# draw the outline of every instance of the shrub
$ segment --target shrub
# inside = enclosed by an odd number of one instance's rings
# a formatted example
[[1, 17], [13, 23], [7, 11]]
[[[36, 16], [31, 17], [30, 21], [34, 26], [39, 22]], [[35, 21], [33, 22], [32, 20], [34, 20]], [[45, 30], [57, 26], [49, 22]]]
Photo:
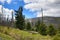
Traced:
[[26, 30], [27, 28], [27, 30], [31, 30], [31, 26], [30, 22], [27, 22]]
[[47, 35], [47, 28], [45, 27], [48, 27], [44, 24], [40, 24], [39, 29], [39, 33], [43, 35]]
[[39, 31], [39, 27], [41, 23], [40, 20], [38, 20], [35, 25], [37, 33]]
[[52, 36], [56, 35], [56, 30], [52, 24], [50, 26], [49, 24], [48, 31], [48, 35]]

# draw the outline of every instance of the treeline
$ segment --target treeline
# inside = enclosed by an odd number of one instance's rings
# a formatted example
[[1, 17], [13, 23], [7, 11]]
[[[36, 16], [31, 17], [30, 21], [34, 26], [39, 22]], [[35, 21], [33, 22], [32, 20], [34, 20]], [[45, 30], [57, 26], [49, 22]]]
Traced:
[[0, 26], [11, 26], [12, 24], [11, 25], [12, 21], [12, 20], [7, 19], [9, 18], [6, 19], [5, 17], [1, 17], [0, 15]]
[[[15, 19], [14, 21], [13, 11], [12, 10], [11, 17], [10, 19], [9, 15], [6, 15], [2, 13], [0, 15], [0, 26], [7, 26], [12, 27], [10, 26], [14, 25], [15, 21], [14, 23]], [[6, 18], [6, 16], [7, 16], [7, 17]]]
[[51, 23], [48, 27], [46, 24], [40, 22], [39, 20], [36, 22], [34, 27], [30, 25], [32, 24], [29, 22], [25, 22], [25, 16], [21, 13], [23, 13], [23, 9], [24, 8], [20, 7], [17, 12], [15, 9], [16, 15], [15, 19], [16, 17], [16, 23], [15, 21], [16, 25], [16, 28], [19, 28], [20, 30], [24, 30], [37, 32], [41, 34], [42, 35], [48, 35], [53, 36], [57, 34], [57, 29], [55, 28], [54, 27]]
[[53, 28], [55, 27], [51, 24], [48, 26], [43, 23], [43, 24], [38, 22], [34, 27], [32, 27], [30, 22], [29, 21], [26, 25], [26, 30], [29, 31], [34, 31], [40, 33], [42, 35], [48, 35], [53, 36], [57, 34], [57, 32], [56, 28]]

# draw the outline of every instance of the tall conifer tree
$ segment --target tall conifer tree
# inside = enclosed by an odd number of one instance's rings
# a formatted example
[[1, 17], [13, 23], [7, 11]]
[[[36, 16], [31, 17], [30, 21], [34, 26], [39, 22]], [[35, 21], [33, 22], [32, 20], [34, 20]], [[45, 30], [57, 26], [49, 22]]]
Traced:
[[18, 10], [19, 11], [15, 11], [16, 13], [16, 18], [15, 16], [16, 20], [16, 27], [20, 29], [21, 30], [25, 29], [24, 28], [25, 23], [25, 19], [23, 18], [25, 18], [23, 14], [22, 15], [23, 9], [21, 6]]

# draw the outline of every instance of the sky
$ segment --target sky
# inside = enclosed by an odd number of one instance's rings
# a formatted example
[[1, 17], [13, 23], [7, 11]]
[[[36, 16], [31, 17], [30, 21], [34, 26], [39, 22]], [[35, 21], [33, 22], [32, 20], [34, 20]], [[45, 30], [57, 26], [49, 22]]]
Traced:
[[21, 5], [23, 8], [23, 16], [24, 14], [26, 18], [28, 18], [41, 17], [42, 16], [41, 9], [42, 7], [43, 11], [43, 16], [47, 16], [60, 17], [60, 0], [0, 0], [0, 13], [2, 13], [1, 10], [3, 4], [3, 11], [4, 9], [3, 13], [7, 16], [8, 15], [11, 17], [12, 10], [14, 13], [14, 10], [18, 10], [18, 9]]

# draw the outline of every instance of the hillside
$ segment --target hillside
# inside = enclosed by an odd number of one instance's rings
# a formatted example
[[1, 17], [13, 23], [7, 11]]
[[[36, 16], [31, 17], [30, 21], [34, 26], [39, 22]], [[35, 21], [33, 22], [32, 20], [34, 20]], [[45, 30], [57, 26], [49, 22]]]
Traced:
[[16, 40], [10, 36], [0, 32], [0, 40]]
[[27, 31], [22, 31], [18, 29], [5, 27], [1, 26], [0, 27], [0, 38], [2, 38], [2, 40], [51, 40], [53, 39], [49, 36], [43, 36], [37, 33], [35, 34], [31, 32]]

